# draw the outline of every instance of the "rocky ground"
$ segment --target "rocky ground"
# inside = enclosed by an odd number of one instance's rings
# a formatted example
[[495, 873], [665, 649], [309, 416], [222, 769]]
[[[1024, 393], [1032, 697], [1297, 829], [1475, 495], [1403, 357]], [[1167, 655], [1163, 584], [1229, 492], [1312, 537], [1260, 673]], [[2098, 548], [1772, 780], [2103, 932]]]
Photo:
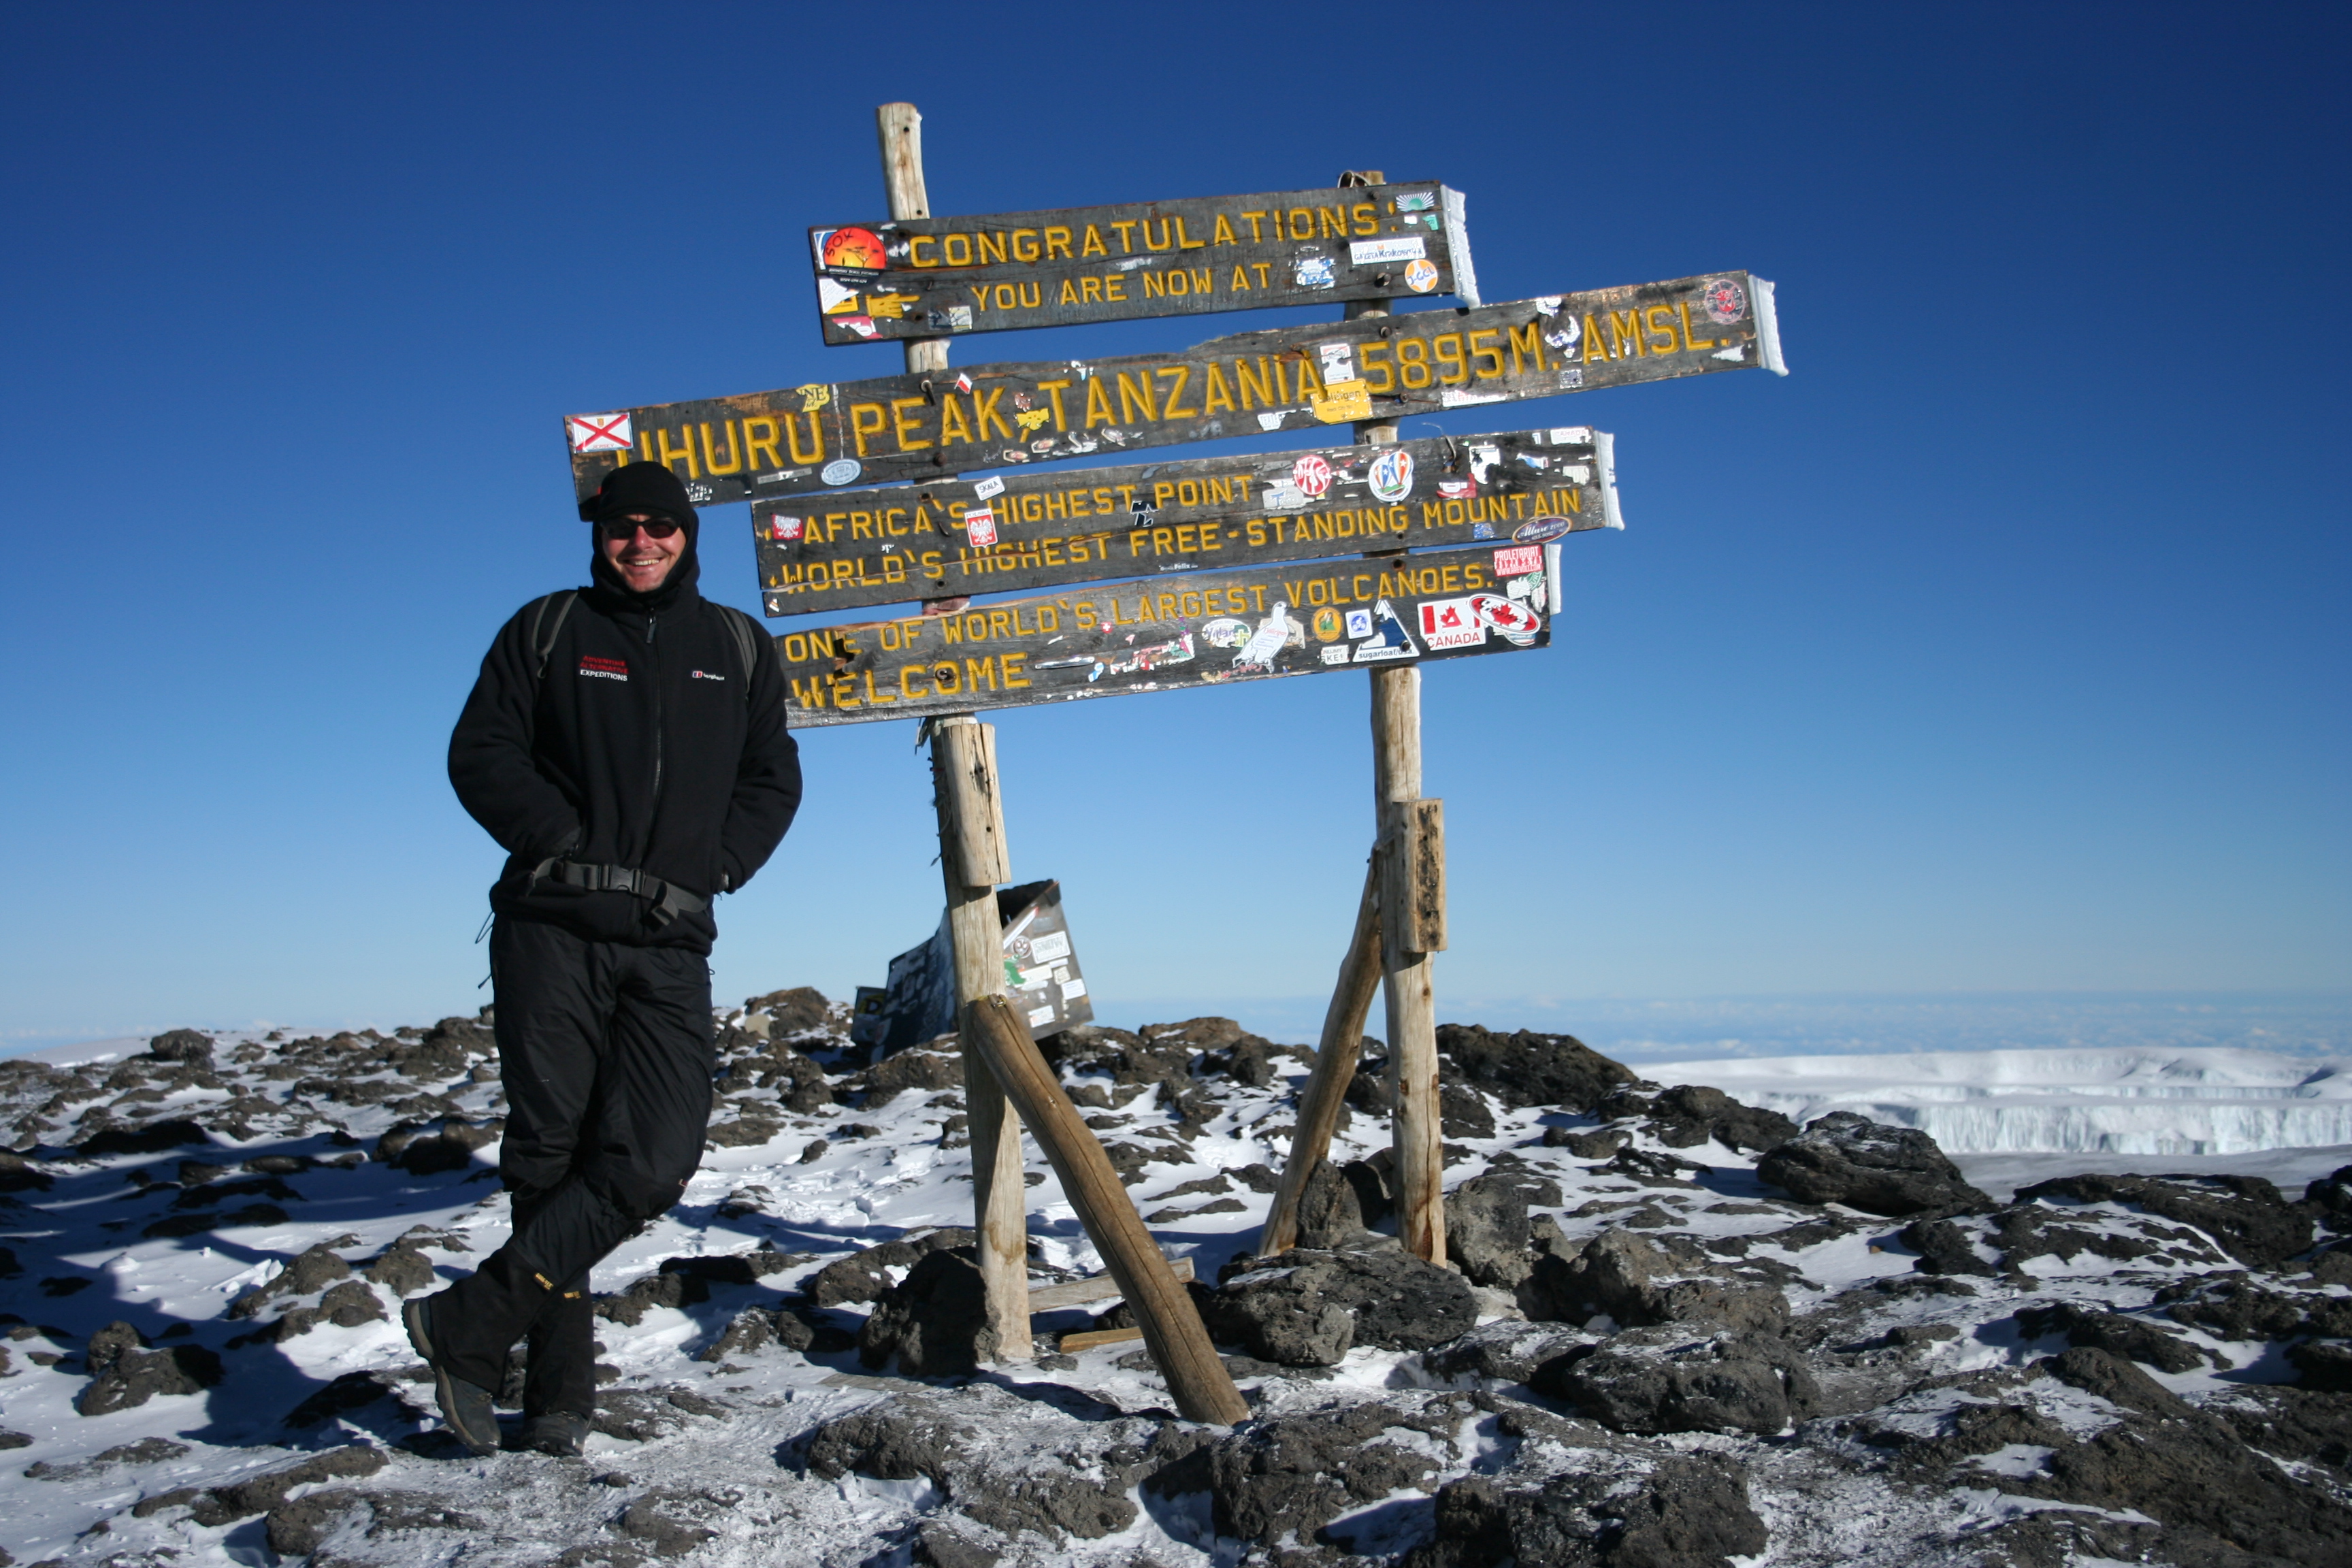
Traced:
[[[602, 1406], [585, 1462], [513, 1453], [476, 1460], [441, 1436], [393, 1309], [467, 1268], [505, 1236], [493, 1043], [478, 1022], [296, 1040], [179, 1032], [85, 1066], [1, 1061], [0, 1414], [2, 1561], [49, 1563], [740, 1563], [1370, 1564], [1422, 1568], [1810, 1564], [2343, 1564], [2352, 1552], [2352, 1166], [2291, 1195], [2257, 1178], [2063, 1177], [2000, 1199], [1971, 1187], [1925, 1136], [1838, 1114], [1800, 1128], [1696, 1085], [1662, 1090], [1566, 1037], [1444, 1030], [1450, 1270], [1412, 1259], [1392, 1240], [1378, 1060], [1359, 1076], [1339, 1147], [1309, 1189], [1305, 1246], [1276, 1258], [1250, 1255], [1287, 1141], [1307, 1056], [1217, 1020], [1055, 1036], [1046, 1047], [1162, 1244], [1196, 1266], [1195, 1298], [1255, 1413], [1232, 1433], [1178, 1422], [1148, 1357], [1132, 1342], [1060, 1355], [1059, 1333], [1125, 1323], [1114, 1299], [1040, 1317], [1033, 1361], [976, 1366], [960, 1066], [935, 1049], [867, 1065], [846, 1045], [843, 1009], [803, 989], [758, 999], [726, 1018], [706, 1165], [682, 1203], [598, 1271]], [[1100, 1268], [1050, 1170], [1032, 1159], [1033, 1276], [1044, 1284]]]

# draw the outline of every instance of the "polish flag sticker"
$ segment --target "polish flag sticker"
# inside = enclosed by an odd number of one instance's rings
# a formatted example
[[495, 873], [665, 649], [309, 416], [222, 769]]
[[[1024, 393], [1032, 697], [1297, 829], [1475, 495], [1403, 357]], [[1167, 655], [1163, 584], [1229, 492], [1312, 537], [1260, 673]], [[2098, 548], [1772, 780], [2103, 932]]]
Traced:
[[997, 542], [996, 524], [992, 507], [969, 509], [964, 515], [964, 521], [971, 545], [975, 548], [991, 548]]

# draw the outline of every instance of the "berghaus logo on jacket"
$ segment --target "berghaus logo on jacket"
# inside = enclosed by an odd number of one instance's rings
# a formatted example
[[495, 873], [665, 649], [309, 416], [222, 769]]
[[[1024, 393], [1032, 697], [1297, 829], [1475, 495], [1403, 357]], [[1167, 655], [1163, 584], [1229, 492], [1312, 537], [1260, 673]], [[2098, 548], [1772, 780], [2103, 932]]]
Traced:
[[595, 656], [583, 656], [578, 666], [581, 676], [612, 679], [625, 682], [628, 679], [628, 668], [625, 661]]

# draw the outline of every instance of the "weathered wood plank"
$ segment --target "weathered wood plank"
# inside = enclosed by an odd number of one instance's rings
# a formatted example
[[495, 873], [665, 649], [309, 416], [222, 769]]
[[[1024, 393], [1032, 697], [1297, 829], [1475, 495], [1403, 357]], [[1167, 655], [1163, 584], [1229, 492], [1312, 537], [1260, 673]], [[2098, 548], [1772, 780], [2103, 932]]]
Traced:
[[1292, 432], [1716, 372], [1781, 367], [1769, 283], [1738, 271], [1478, 307], [1390, 315], [1238, 334], [1178, 351], [1098, 359], [991, 364], [568, 416], [565, 425], [578, 495], [593, 494], [612, 467], [635, 458], [667, 463], [680, 474], [697, 505], [847, 487], [924, 480], [1013, 465], [1285, 430]]
[[1140, 1342], [1145, 1339], [1144, 1331], [1139, 1327], [1076, 1331], [1063, 1335], [1058, 1341], [1056, 1348], [1060, 1353], [1070, 1354], [1111, 1344]]
[[1318, 563], [1097, 586], [1055, 595], [992, 603], [956, 612], [787, 632], [774, 639], [790, 689], [790, 723], [799, 728], [958, 712], [1348, 669], [1547, 646], [1552, 610], [1545, 572], [1517, 572], [1519, 545]]
[[1332, 188], [954, 217], [915, 216], [809, 228], [809, 240], [824, 342], [837, 344], [1391, 297], [1454, 295], [1477, 302], [1460, 194], [1430, 181], [1336, 190]]
[[1101, 468], [1008, 474], [754, 502], [751, 521], [767, 614], [783, 616], [1156, 574], [1168, 574], [1400, 548], [1431, 548], [1490, 541], [1534, 546], [1578, 531], [1618, 526], [1612, 438], [1584, 426], [1489, 435], [1424, 438], [1381, 448], [1352, 445]]
[[[1032, 1286], [1028, 1294], [1033, 1313], [1079, 1306], [1120, 1296], [1119, 1287], [1110, 1275], [1106, 1273], [1049, 1286]], [[1194, 1279], [1194, 1266], [1190, 1257], [1168, 1261], [1171, 1278], [1182, 1284]]]

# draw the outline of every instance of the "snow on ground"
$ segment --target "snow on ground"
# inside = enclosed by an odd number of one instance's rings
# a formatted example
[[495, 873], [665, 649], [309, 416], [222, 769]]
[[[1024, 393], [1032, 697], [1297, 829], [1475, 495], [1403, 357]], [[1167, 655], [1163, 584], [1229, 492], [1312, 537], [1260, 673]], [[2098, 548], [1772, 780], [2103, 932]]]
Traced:
[[[824, 1264], [909, 1234], [971, 1222], [971, 1165], [956, 1087], [872, 1092], [842, 1058], [839, 1006], [785, 1046], [730, 1030], [706, 1163], [679, 1205], [596, 1269], [604, 1414], [584, 1463], [513, 1453], [472, 1459], [436, 1431], [429, 1391], [394, 1319], [401, 1296], [433, 1287], [390, 1266], [417, 1257], [439, 1284], [467, 1271], [508, 1235], [494, 1165], [499, 1096], [484, 1032], [450, 1019], [432, 1031], [305, 1041], [218, 1036], [211, 1062], [156, 1060], [131, 1041], [0, 1074], [0, 1140], [26, 1158], [0, 1168], [14, 1276], [2, 1282], [0, 1546], [17, 1563], [267, 1564], [315, 1548], [338, 1564], [549, 1563], [982, 1563], [921, 1533], [971, 1512], [965, 1479], [811, 1467], [811, 1439], [859, 1411], [902, 1421], [933, 1407], [960, 1423], [953, 1462], [1102, 1476], [1108, 1454], [1195, 1439], [1168, 1417], [1169, 1391], [1132, 1342], [1032, 1362], [943, 1385], [864, 1365], [849, 1344], [866, 1306], [813, 1307], [799, 1293]], [[1554, 1413], [1519, 1378], [1448, 1371], [1423, 1352], [1359, 1344], [1329, 1368], [1236, 1363], [1260, 1433], [1333, 1427], [1370, 1403], [1390, 1411], [1365, 1447], [1418, 1479], [1327, 1511], [1323, 1539], [1386, 1561], [1434, 1539], [1430, 1491], [1465, 1475], [1571, 1492], [1577, 1476], [1735, 1476], [1772, 1543], [1688, 1563], [1976, 1563], [1970, 1541], [2069, 1530], [2144, 1550], [2147, 1514], [2048, 1498], [2051, 1455], [2126, 1422], [2129, 1411], [2035, 1369], [2068, 1332], [2032, 1314], [2066, 1302], [2195, 1346], [2194, 1366], [2158, 1374], [2171, 1394], [2219, 1401], [2296, 1377], [2281, 1342], [2160, 1317], [2164, 1295], [2234, 1268], [2211, 1239], [2125, 1202], [2053, 1199], [2011, 1226], [1957, 1220], [1979, 1274], [1927, 1276], [1904, 1220], [1790, 1200], [1758, 1177], [1755, 1154], [1646, 1119], [1638, 1095], [1612, 1120], [1470, 1095], [1492, 1124], [1448, 1126], [1449, 1186], [1490, 1171], [1558, 1184], [1533, 1215], [1558, 1228], [1559, 1258], [1605, 1237], [1681, 1247], [1680, 1271], [1782, 1300], [1822, 1387], [1810, 1426], [1622, 1431]], [[1256, 1086], [1200, 1057], [1169, 1086], [1079, 1065], [1063, 1078], [1097, 1131], [1139, 1173], [1129, 1190], [1170, 1256], [1192, 1258], [1202, 1281], [1253, 1246], [1287, 1148], [1304, 1055]], [[1231, 1568], [1246, 1552], [1207, 1498], [1112, 1480], [1129, 1510], [1102, 1532], [982, 1533], [1013, 1563]], [[1855, 1089], [1806, 1089], [1787, 1063], [1703, 1063], [1743, 1100], [1924, 1112], [1946, 1102], [1881, 1092], [1914, 1082], [1966, 1093], [1958, 1065], [1941, 1058], [1832, 1058]], [[213, 1384], [88, 1415], [98, 1331], [124, 1321], [150, 1358], [218, 1357]], [[2225, 1062], [2084, 1065], [2097, 1083], [2199, 1086], [2328, 1103], [2327, 1079], [2291, 1083], [2244, 1052]], [[1101, 1267], [1055, 1175], [1032, 1145], [1028, 1165], [1034, 1279], [1066, 1280]], [[1985, 1410], [2017, 1425], [1965, 1456], [1965, 1485], [1887, 1467], [1953, 1442]], [[2061, 1059], [1998, 1063], [1991, 1106], [2060, 1095]], [[804, 1352], [740, 1337], [745, 1318], [794, 1308], [820, 1336]], [[1389, 1142], [1386, 1121], [1361, 1094], [1333, 1163], [1374, 1157]], [[1581, 1353], [1641, 1341], [1599, 1317], [1539, 1326]], [[1523, 1314], [1508, 1289], [1481, 1291], [1479, 1321], [1507, 1329]], [[2203, 1129], [2213, 1097], [2139, 1095]], [[231, 1312], [310, 1252], [317, 1277]], [[1037, 1319], [1041, 1347], [1093, 1320], [1076, 1308]], [[440, 1134], [445, 1158], [388, 1160], [405, 1137]], [[1563, 1140], [1621, 1133], [1623, 1155], [1580, 1153]], [[273, 1483], [291, 1464], [377, 1466]], [[1307, 1530], [1296, 1560], [1337, 1561]], [[2352, 1296], [2305, 1281], [2298, 1302]], [[192, 1142], [171, 1142], [175, 1118], [202, 1124]], [[804, 1051], [828, 1070], [811, 1094]]]
[[2147, 1155], [2205, 1155], [2352, 1144], [2352, 1063], [2232, 1048], [2167, 1050], [2000, 1050], [1868, 1056], [1803, 1056], [1647, 1063], [1640, 1070], [1661, 1083], [1708, 1083], [1751, 1105], [1774, 1109], [1802, 1123], [1832, 1110], [1849, 1110], [1891, 1124], [1921, 1128], [1951, 1154], [2064, 1152]]

